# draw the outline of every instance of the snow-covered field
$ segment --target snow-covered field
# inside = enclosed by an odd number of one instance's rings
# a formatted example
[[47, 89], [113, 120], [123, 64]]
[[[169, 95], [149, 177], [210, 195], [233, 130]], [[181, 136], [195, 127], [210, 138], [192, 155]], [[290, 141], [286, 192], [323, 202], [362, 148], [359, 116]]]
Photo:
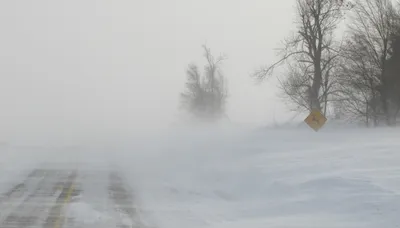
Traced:
[[276, 130], [244, 131], [222, 130], [180, 131], [172, 133], [165, 137], [156, 137], [134, 147], [121, 149], [123, 155], [119, 161], [135, 188], [142, 216], [150, 226], [166, 228], [186, 227], [195, 228], [203, 227], [218, 228], [250, 227], [254, 228], [277, 227], [281, 228], [302, 227], [306, 228], [337, 227], [400, 227], [400, 129], [326, 129], [317, 133], [305, 128], [294, 130]]
[[[44, 162], [51, 163], [56, 166], [75, 163], [89, 170], [105, 170], [109, 168], [120, 170], [132, 187], [135, 205], [139, 210], [139, 216], [146, 227], [163, 228], [185, 227], [190, 228], [266, 228], [306, 228], [337, 227], [387, 228], [400, 227], [400, 129], [350, 129], [340, 128], [334, 129], [328, 127], [317, 133], [307, 128], [277, 130], [267, 129], [256, 130], [231, 128], [186, 130], [182, 129], [161, 133], [147, 137], [115, 137], [107, 141], [99, 140], [97, 145], [91, 145], [63, 148], [3, 146], [0, 151], [0, 192], [21, 181], [28, 172]], [[108, 221], [106, 211], [89, 202], [98, 202], [95, 197], [106, 196], [105, 187], [92, 186], [94, 179], [83, 187], [82, 199], [70, 205], [70, 213], [86, 223], [101, 225], [101, 221]]]

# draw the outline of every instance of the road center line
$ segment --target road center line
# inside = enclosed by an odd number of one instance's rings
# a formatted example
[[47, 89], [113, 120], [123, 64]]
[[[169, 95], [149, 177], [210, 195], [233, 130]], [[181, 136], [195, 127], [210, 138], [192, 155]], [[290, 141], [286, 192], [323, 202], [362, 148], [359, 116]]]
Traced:
[[57, 217], [57, 218], [54, 223], [54, 228], [60, 228], [61, 226], [64, 222], [65, 217], [61, 217], [62, 209], [66, 207], [66, 205], [70, 203], [72, 194], [75, 188], [74, 183], [73, 185], [72, 181], [65, 196], [58, 214]]

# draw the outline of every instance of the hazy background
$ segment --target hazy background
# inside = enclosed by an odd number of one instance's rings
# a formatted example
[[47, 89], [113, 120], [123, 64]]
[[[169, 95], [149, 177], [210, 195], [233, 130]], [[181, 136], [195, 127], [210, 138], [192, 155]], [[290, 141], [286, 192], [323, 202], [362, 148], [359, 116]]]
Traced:
[[229, 59], [224, 64], [224, 72], [229, 81], [228, 117], [235, 123], [259, 125], [271, 123], [275, 119], [282, 122], [293, 116], [277, 98], [274, 80], [257, 87], [248, 74], [261, 65], [269, 63], [276, 59], [274, 50], [293, 27], [294, 1], [238, 0], [206, 0], [202, 1], [186, 0], [72, 0], [68, 1], [54, 0], [14, 0], [0, 2], [0, 79], [0, 132], [2, 138], [30, 139], [39, 137], [43, 140], [54, 138], [70, 139], [98, 134], [122, 134], [126, 131], [139, 131], [162, 128], [178, 121], [178, 111], [179, 93], [184, 89], [186, 65], [192, 62], [203, 64], [201, 44], [207, 44], [215, 55], [225, 53]]

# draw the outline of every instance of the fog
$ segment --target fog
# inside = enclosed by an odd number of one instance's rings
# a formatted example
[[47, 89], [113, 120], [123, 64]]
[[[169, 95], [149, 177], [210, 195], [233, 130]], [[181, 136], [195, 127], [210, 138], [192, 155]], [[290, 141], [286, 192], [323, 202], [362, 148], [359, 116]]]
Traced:
[[245, 2], [237, 0], [201, 1], [175, 0], [171, 1], [154, 0], [148, 1], [106, 0], [70, 1], [40, 0], [36, 1], [20, 0], [16, 1], [4, 1], [0, 3], [1, 26], [0, 59], [1, 66], [0, 101], [1, 108], [0, 117], [1, 135], [3, 139], [25, 140], [58, 138], [63, 140], [92, 137], [97, 134], [106, 135], [124, 134], [128, 132], [156, 131], [167, 128], [179, 121], [179, 95], [185, 83], [185, 69], [189, 63], [203, 64], [201, 44], [207, 44], [215, 54], [224, 53], [228, 58], [223, 67], [224, 72], [229, 81], [228, 115], [232, 123], [262, 125], [270, 123], [273, 119], [284, 121], [292, 116], [276, 97], [276, 86], [273, 79], [267, 83], [256, 85], [249, 75], [254, 69], [273, 60], [276, 53], [274, 49], [291, 28], [294, 8], [291, 1], [276, 2], [257, 0]]
[[[12, 224], [34, 227], [24, 221], [40, 224], [51, 220], [57, 222], [53, 208], [57, 208], [59, 216], [73, 225], [67, 227], [187, 227], [191, 228], [280, 227], [365, 227], [394, 227], [400, 223], [397, 211], [400, 203], [399, 161], [400, 133], [397, 128], [360, 129], [349, 123], [331, 118], [318, 134], [305, 125], [276, 129], [263, 127], [277, 123], [286, 123], [296, 117], [303, 119], [303, 115], [290, 112], [277, 95], [277, 70], [273, 77], [259, 85], [249, 76], [258, 67], [277, 61], [276, 49], [294, 28], [294, 1], [240, 0], [67, 0], [0, 0], [0, 198], [0, 226]], [[211, 126], [184, 122], [183, 113], [179, 108], [180, 94], [184, 89], [188, 64], [196, 63], [202, 71], [204, 63], [202, 44], [208, 45], [214, 55], [225, 54], [222, 70], [228, 81], [227, 119]]]

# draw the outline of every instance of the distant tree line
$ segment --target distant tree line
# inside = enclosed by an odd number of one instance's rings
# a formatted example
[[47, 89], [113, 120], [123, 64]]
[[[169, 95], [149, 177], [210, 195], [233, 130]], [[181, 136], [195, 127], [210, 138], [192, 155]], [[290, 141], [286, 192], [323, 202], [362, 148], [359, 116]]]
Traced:
[[[277, 67], [284, 66], [284, 71], [277, 76], [282, 97], [292, 111], [303, 112], [318, 110], [324, 114], [333, 118], [363, 123], [368, 126], [388, 125], [393, 127], [398, 122], [400, 115], [400, 5], [390, 0], [296, 0], [297, 7], [296, 20], [297, 30], [284, 39], [284, 44], [279, 53], [280, 58], [276, 62], [262, 67], [250, 75], [261, 82], [269, 78]], [[205, 57], [207, 61], [203, 76], [196, 65], [188, 65], [186, 91], [181, 94], [182, 106], [197, 118], [209, 120], [215, 120], [224, 115], [227, 95], [227, 90], [225, 79], [220, 71], [221, 64], [225, 58], [221, 57], [215, 59], [208, 48], [204, 46]], [[340, 34], [338, 29], [345, 25], [345, 32]]]
[[[278, 76], [283, 97], [294, 111], [320, 110], [323, 114], [350, 121], [364, 122], [367, 126], [376, 126], [383, 124], [391, 126], [396, 125], [400, 112], [400, 7], [391, 0], [355, 0], [351, 1], [337, 0], [297, 0], [297, 31], [291, 36], [286, 39], [280, 53], [281, 57], [277, 62], [266, 66], [254, 72], [251, 76], [262, 81], [272, 75], [274, 69], [282, 64], [286, 66], [283, 74]], [[337, 36], [339, 26], [346, 25], [345, 33]]]

